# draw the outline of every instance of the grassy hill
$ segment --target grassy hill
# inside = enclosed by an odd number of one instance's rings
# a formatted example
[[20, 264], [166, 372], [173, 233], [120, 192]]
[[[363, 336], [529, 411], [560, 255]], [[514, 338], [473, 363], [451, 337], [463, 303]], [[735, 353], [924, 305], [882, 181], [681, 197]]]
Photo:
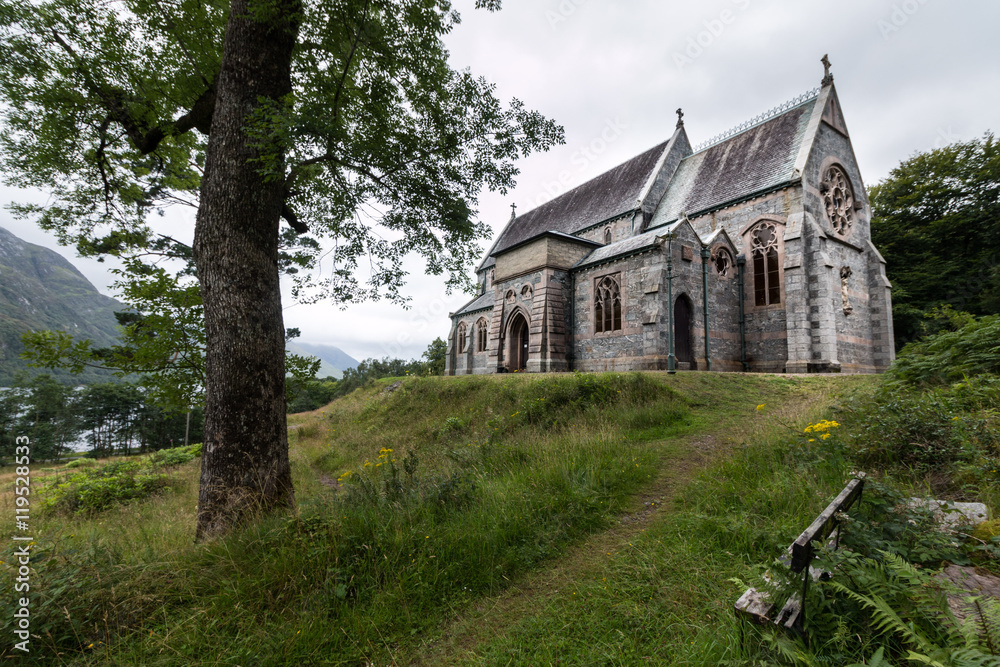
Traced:
[[[314, 412], [291, 417], [290, 443], [298, 506], [296, 513], [267, 518], [214, 544], [191, 544], [197, 501], [197, 463], [175, 467], [165, 492], [155, 498], [86, 516], [33, 515], [37, 561], [33, 574], [35, 657], [56, 664], [393, 664], [545, 664], [554, 656], [581, 656], [563, 664], [631, 664], [646, 655], [693, 656], [736, 641], [728, 610], [736, 589], [725, 579], [744, 574], [747, 563], [768, 560], [842, 479], [821, 475], [778, 493], [779, 456], [754, 457], [750, 466], [747, 452], [828, 409], [837, 392], [871, 379], [657, 373], [385, 379]], [[720, 520], [685, 516], [681, 526], [669, 523], [679, 508], [705, 494], [747, 506]], [[712, 465], [735, 457], [743, 461], [742, 481], [721, 479]], [[0, 511], [13, 511], [10, 473], [0, 476]], [[66, 474], [54, 470], [34, 472], [34, 485]]]
[[[65, 330], [76, 336], [93, 340], [97, 346], [109, 345], [117, 336], [117, 324], [113, 312], [125, 309], [124, 305], [102, 294], [69, 262], [56, 252], [24, 241], [0, 227], [0, 386], [9, 386], [14, 374], [19, 371], [34, 374], [45, 371], [30, 368], [18, 356], [23, 350], [20, 335], [28, 330]], [[71, 376], [67, 373], [47, 371], [52, 375], [79, 383], [101, 378], [107, 380], [111, 375], [91, 372], [80, 376]]]

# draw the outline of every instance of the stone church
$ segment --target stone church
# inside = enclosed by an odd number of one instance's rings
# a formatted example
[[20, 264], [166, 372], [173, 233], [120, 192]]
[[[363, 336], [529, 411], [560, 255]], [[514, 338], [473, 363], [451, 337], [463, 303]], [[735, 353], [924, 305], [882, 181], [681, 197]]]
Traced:
[[479, 295], [451, 316], [446, 374], [513, 372], [693, 370], [811, 373], [883, 371], [894, 359], [890, 288], [882, 258], [870, 239], [871, 210], [826, 57], [826, 72], [821, 87], [692, 149], [679, 110], [677, 128], [668, 140], [528, 213], [512, 217], [477, 270]]

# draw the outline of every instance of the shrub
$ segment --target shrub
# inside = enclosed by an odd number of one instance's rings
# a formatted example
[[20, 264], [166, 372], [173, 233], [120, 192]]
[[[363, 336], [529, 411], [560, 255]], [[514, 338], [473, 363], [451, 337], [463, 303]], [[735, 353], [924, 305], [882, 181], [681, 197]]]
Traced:
[[202, 443], [156, 451], [140, 460], [128, 460], [114, 461], [98, 467], [94, 459], [78, 459], [66, 465], [64, 469], [93, 468], [81, 471], [64, 478], [56, 480], [42, 486], [39, 492], [42, 498], [42, 509], [69, 514], [91, 514], [155, 494], [167, 484], [167, 476], [156, 471], [160, 468], [175, 466], [188, 462], [201, 455]]
[[945, 384], [961, 380], [966, 377], [989, 373], [1000, 374], [1000, 315], [994, 315], [972, 321], [956, 331], [949, 331], [930, 336], [908, 345], [901, 351], [899, 357], [887, 373], [888, 378], [896, 383], [916, 385], [925, 384]]
[[166, 485], [167, 475], [157, 474], [136, 460], [112, 462], [96, 468], [75, 473], [61, 480], [57, 479], [42, 486], [39, 491], [42, 510], [70, 514], [92, 514], [154, 494]]
[[201, 443], [191, 445], [156, 451], [149, 455], [148, 459], [150, 466], [166, 467], [180, 465], [201, 456]]
[[64, 469], [74, 469], [84, 467], [93, 467], [98, 464], [97, 460], [90, 458], [77, 458], [67, 463], [64, 467]]
[[946, 387], [906, 388], [890, 382], [872, 395], [856, 399], [847, 406], [851, 424], [849, 442], [855, 462], [861, 467], [870, 469], [907, 468], [917, 473], [954, 471], [956, 465], [974, 466], [985, 472], [997, 469], [1000, 456], [1000, 413], [1000, 380], [992, 375], [983, 375]]

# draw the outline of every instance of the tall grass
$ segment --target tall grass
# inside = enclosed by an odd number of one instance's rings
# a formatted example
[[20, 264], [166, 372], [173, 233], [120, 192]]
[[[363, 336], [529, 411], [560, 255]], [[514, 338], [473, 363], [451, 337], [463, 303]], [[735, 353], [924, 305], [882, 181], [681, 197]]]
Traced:
[[[190, 542], [196, 498], [194, 463], [181, 466], [169, 493], [159, 500], [112, 509], [89, 519], [40, 518], [33, 585], [37, 585], [34, 657], [58, 664], [176, 664], [181, 660], [206, 664], [357, 664], [433, 627], [457, 605], [504, 589], [517, 575], [553, 558], [578, 537], [606, 526], [627, 499], [655, 470], [657, 453], [644, 445], [651, 438], [691, 428], [690, 409], [681, 395], [649, 376], [609, 374], [526, 378], [407, 379], [400, 385], [383, 381], [311, 416], [291, 419], [292, 462], [300, 504], [297, 514], [265, 516], [222, 540], [199, 546]], [[9, 625], [8, 600], [0, 600], [1, 623]]]

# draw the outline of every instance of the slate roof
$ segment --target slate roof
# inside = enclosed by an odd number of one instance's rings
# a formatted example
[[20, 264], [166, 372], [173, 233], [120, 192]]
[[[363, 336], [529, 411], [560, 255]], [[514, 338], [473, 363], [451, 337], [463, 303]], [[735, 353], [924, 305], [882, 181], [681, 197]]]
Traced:
[[485, 293], [474, 299], [458, 310], [453, 316], [457, 316], [493, 307], [495, 300], [495, 295], [493, 289], [488, 289]]
[[683, 211], [688, 216], [786, 184], [795, 178], [794, 165], [816, 101], [815, 97], [771, 119], [685, 158], [680, 164], [650, 223], [650, 227], [660, 226], [676, 220]]
[[619, 256], [628, 255], [656, 245], [656, 238], [666, 232], [665, 228], [653, 232], [649, 232], [624, 239], [615, 243], [600, 247], [578, 262], [573, 268], [576, 269], [609, 260]]
[[[553, 231], [573, 234], [583, 229], [617, 217], [637, 208], [637, 202], [650, 175], [668, 144], [668, 140], [564, 194], [518, 217], [507, 225], [490, 254], [498, 254], [511, 247], [548, 231]], [[488, 267], [486, 262], [479, 269]]]

